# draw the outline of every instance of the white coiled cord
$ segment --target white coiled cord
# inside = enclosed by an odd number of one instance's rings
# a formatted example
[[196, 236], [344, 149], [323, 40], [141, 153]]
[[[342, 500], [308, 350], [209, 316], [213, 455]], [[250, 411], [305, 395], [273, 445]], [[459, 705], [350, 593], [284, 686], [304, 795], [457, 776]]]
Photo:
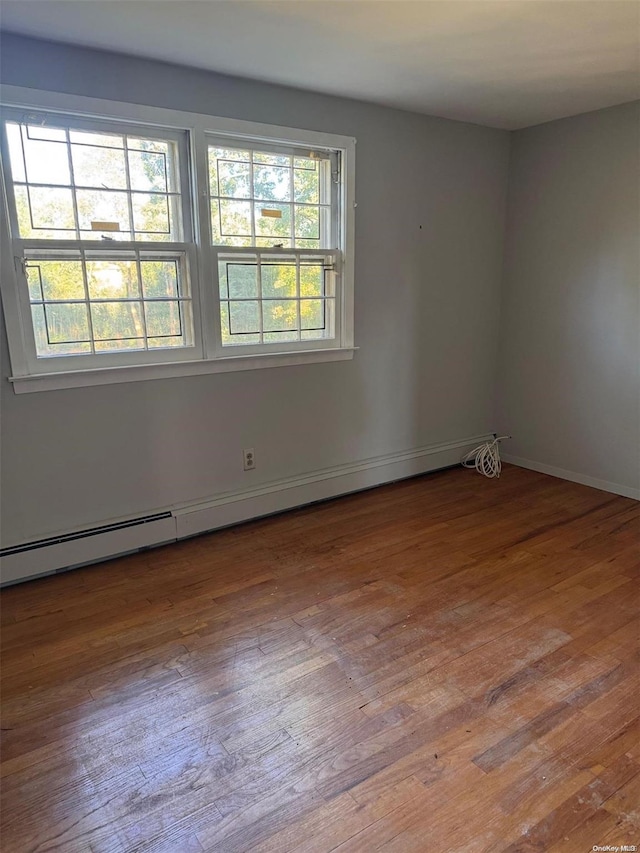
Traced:
[[480, 473], [489, 478], [496, 478], [500, 476], [501, 470], [501, 461], [500, 457], [499, 444], [502, 440], [510, 438], [507, 434], [499, 437], [495, 436], [493, 440], [480, 445], [471, 451], [462, 458], [461, 463], [465, 468], [474, 468]]

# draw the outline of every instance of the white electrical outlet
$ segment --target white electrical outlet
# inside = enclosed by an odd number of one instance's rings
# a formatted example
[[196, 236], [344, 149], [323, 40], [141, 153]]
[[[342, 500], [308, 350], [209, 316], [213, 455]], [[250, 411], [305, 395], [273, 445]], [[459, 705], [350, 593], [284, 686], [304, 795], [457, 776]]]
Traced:
[[253, 470], [255, 467], [255, 456], [254, 451], [251, 447], [250, 449], [243, 449], [243, 466], [245, 471], [249, 470]]

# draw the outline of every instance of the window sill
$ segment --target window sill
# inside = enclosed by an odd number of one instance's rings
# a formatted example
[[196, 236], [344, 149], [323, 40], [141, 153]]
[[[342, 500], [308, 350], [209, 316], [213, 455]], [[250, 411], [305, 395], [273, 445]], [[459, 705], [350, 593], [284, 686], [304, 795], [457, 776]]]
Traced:
[[243, 356], [224, 357], [213, 360], [203, 360], [92, 369], [9, 377], [16, 394], [130, 382], [201, 375], [324, 362], [351, 360], [358, 347], [347, 347]]

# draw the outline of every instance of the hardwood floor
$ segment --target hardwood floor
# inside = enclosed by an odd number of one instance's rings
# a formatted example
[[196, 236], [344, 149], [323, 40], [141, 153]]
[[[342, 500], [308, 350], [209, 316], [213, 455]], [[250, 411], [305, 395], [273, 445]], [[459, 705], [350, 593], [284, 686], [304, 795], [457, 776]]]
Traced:
[[499, 482], [459, 469], [433, 474], [95, 566], [9, 588], [3, 592], [2, 848], [4, 852], [119, 853], [123, 851], [305, 853], [496, 851], [591, 851], [594, 846], [640, 844], [640, 777], [638, 652], [639, 507], [634, 501], [507, 465]]

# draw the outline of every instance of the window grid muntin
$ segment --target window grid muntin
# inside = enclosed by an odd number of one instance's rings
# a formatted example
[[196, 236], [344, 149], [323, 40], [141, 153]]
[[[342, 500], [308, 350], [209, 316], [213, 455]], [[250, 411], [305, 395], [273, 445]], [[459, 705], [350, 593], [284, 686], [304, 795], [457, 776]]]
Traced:
[[[226, 296], [222, 295], [218, 284], [220, 310], [220, 329], [222, 345], [225, 349], [235, 345], [247, 346], [236, 339], [251, 335], [259, 338], [256, 344], [270, 346], [275, 342], [265, 340], [265, 335], [294, 334], [297, 343], [334, 339], [337, 333], [336, 322], [339, 295], [335, 253], [297, 251], [280, 255], [270, 251], [245, 251], [230, 253], [226, 250], [217, 252], [217, 268], [224, 264], [224, 272]], [[262, 267], [279, 267], [295, 267], [295, 296], [264, 296]], [[296, 309], [296, 325], [292, 328], [277, 330], [265, 329], [264, 305], [275, 302], [295, 303]], [[256, 267], [256, 295], [243, 297], [231, 297], [229, 286], [229, 268], [235, 266]], [[255, 302], [258, 306], [258, 330], [240, 332], [232, 330], [231, 305]], [[301, 296], [300, 271], [304, 267], [319, 267], [322, 272], [320, 293], [308, 296]], [[301, 307], [306, 303], [320, 303], [322, 307], [322, 326], [302, 326]], [[315, 331], [326, 333], [312, 338], [304, 335]], [[223, 326], [223, 314], [226, 305], [227, 329]]]
[[[88, 240], [87, 234], [100, 235], [100, 230], [81, 229], [77, 201], [77, 191], [126, 194], [129, 213], [129, 229], [111, 232], [104, 242], [125, 242], [114, 238], [112, 234], [128, 234], [131, 242], [149, 242], [135, 235], [164, 234], [171, 235], [172, 218], [175, 225], [175, 239], [153, 243], [182, 242], [191, 232], [191, 200], [185, 192], [188, 182], [182, 172], [189, 168], [183, 132], [161, 128], [152, 133], [148, 127], [125, 124], [107, 119], [94, 121], [42, 112], [35, 116], [8, 110], [3, 125], [16, 125], [20, 138], [24, 181], [14, 179], [12, 157], [8, 158], [9, 185], [13, 188], [24, 187], [28, 198], [29, 216], [32, 231], [71, 232], [76, 240]], [[86, 184], [78, 184], [74, 181], [72, 146], [119, 150], [123, 152], [126, 176], [126, 188], [116, 188]], [[23, 130], [31, 141], [42, 141], [51, 144], [65, 145], [71, 184], [55, 184], [29, 180]], [[71, 193], [75, 224], [74, 228], [34, 225], [30, 188], [67, 190]], [[131, 188], [129, 151], [163, 156], [166, 192], [153, 188], [145, 190]], [[164, 196], [169, 231], [162, 231], [136, 229], [132, 209], [132, 199], [136, 196]], [[108, 146], [69, 140], [73, 131], [122, 136], [122, 146]], [[28, 135], [32, 126], [28, 119], [41, 118], [45, 127], [63, 131], [65, 140], [37, 139]], [[168, 159], [164, 152], [148, 151], [135, 147], [128, 148], [128, 137], [164, 143], [174, 153]], [[13, 190], [12, 230], [16, 239], [40, 239], [47, 241], [48, 237], [21, 237], [15, 204], [15, 190]], [[8, 136], [5, 129], [7, 152], [11, 153]], [[180, 167], [180, 160], [185, 160], [182, 171]]]
[[[257, 240], [289, 240], [295, 245], [283, 247], [282, 243], [272, 246], [276, 248], [300, 248], [297, 243], [301, 241], [317, 242], [316, 250], [329, 249], [330, 245], [322, 246], [322, 242], [327, 242], [322, 239], [322, 220], [331, 214], [331, 204], [318, 205], [284, 202], [275, 202], [271, 200], [255, 199], [251, 198], [241, 199], [222, 197], [212, 197], [212, 201], [217, 204], [218, 231], [223, 238], [238, 239], [250, 239], [254, 241], [241, 248], [250, 248], [257, 245]], [[269, 204], [273, 210], [279, 207], [290, 207], [289, 226], [289, 236], [274, 234], [256, 234], [255, 215], [256, 205], [262, 205], [264, 209]], [[222, 223], [222, 201], [230, 201], [246, 203], [249, 207], [250, 212], [251, 234], [224, 233]], [[300, 236], [295, 233], [296, 208], [311, 208], [318, 211], [319, 228], [317, 237]], [[226, 248], [226, 244], [218, 243], [214, 245]], [[217, 215], [212, 211], [211, 216]]]
[[[74, 233], [75, 237], [70, 239], [91, 239], [77, 235], [91, 234], [98, 235], [101, 231], [77, 227], [71, 228], [56, 226], [40, 226], [33, 224], [32, 207], [30, 189], [57, 189], [71, 191], [74, 204], [74, 216], [79, 225], [79, 217], [75, 190], [126, 195], [129, 204], [137, 196], [161, 196], [167, 199], [167, 219], [172, 219], [169, 210], [169, 202], [179, 201], [182, 193], [174, 192], [164, 193], [157, 191], [128, 190], [78, 185], [74, 187], [56, 184], [33, 183], [27, 184], [16, 180], [13, 187], [24, 187], [29, 199], [29, 217], [32, 231], [57, 231]], [[140, 234], [171, 234], [171, 230], [143, 230], [131, 228], [118, 231], [110, 232], [108, 234], [125, 234], [129, 233]], [[49, 240], [50, 238], [24, 237], [23, 239], [34, 239]], [[129, 210], [131, 224], [133, 224], [134, 218]], [[116, 242], [116, 238], [110, 237], [106, 239]], [[138, 239], [129, 242], [147, 242]], [[178, 239], [166, 242], [180, 242]], [[158, 241], [164, 245], [165, 241]]]
[[[337, 247], [339, 222], [338, 207], [339, 197], [335, 187], [338, 179], [337, 155], [333, 152], [284, 145], [256, 143], [256, 140], [232, 138], [228, 139], [207, 135], [207, 179], [210, 223], [217, 214], [217, 231], [222, 239], [250, 241], [236, 246], [232, 243], [216, 242], [212, 227], [212, 246], [224, 248], [264, 248], [257, 240], [272, 241], [272, 247], [285, 249], [300, 248], [299, 241], [316, 242], [316, 246], [304, 247], [311, 251], [322, 251]], [[287, 168], [289, 172], [289, 200], [267, 199], [255, 193], [255, 166], [269, 166], [273, 164], [255, 163], [255, 155], [288, 156], [289, 166], [271, 166], [275, 168]], [[250, 196], [246, 197], [224, 195], [220, 190], [219, 162], [244, 163], [249, 167]], [[318, 167], [318, 203], [297, 201], [295, 197], [294, 182], [295, 171], [311, 171], [294, 165], [296, 159], [316, 160]], [[256, 209], [258, 205], [275, 208], [284, 207], [289, 209], [289, 233], [287, 237], [282, 234], [257, 234], [256, 223]], [[222, 222], [222, 201], [245, 202], [249, 207], [250, 234], [224, 234]], [[318, 210], [318, 238], [296, 236], [296, 211], [298, 207]], [[211, 181], [211, 154], [214, 149], [232, 150], [249, 153], [249, 159], [239, 160], [216, 158], [216, 193], [212, 192]], [[290, 245], [285, 245], [282, 240], [289, 241]]]
[[298, 336], [304, 332], [319, 331], [325, 331], [327, 327], [326, 307], [327, 303], [333, 304], [336, 297], [311, 297], [298, 299], [293, 297], [283, 298], [269, 297], [259, 300], [257, 297], [253, 299], [248, 298], [244, 299], [221, 300], [221, 303], [229, 306], [240, 303], [256, 303], [260, 306], [268, 302], [288, 302], [297, 303], [298, 309], [298, 322], [300, 322], [300, 314], [299, 307], [301, 303], [310, 302], [321, 302], [323, 322], [322, 326], [305, 326], [301, 329], [299, 325], [295, 327], [286, 329], [272, 329], [264, 328], [264, 318], [262, 310], [259, 312], [260, 320], [262, 326], [262, 330], [238, 331], [231, 331], [231, 322], [229, 322], [229, 334], [233, 337], [244, 335], [257, 335], [262, 332], [263, 334], [294, 333], [298, 334], [297, 341], [302, 339]]
[[[183, 343], [170, 347], [181, 350], [193, 345], [193, 298], [188, 283], [185, 253], [160, 251], [156, 248], [150, 251], [136, 248], [115, 252], [105, 251], [103, 247], [89, 248], [82, 245], [73, 250], [51, 252], [46, 249], [26, 251], [24, 261], [25, 277], [29, 286], [27, 269], [38, 269], [38, 278], [42, 299], [32, 299], [29, 289], [29, 307], [42, 306], [46, 323], [47, 339], [50, 346], [89, 343], [91, 356], [105, 351], [113, 355], [128, 349], [96, 350], [96, 344], [120, 341], [142, 341], [143, 345], [136, 347], [136, 351], [156, 351], [162, 347], [148, 345], [151, 340], [183, 338]], [[124, 297], [105, 296], [101, 298], [90, 295], [87, 264], [98, 262], [115, 263], [119, 261], [135, 263], [138, 296]], [[92, 306], [137, 304], [144, 331], [142, 336], [99, 337], [95, 331]], [[56, 262], [80, 262], [83, 278], [84, 298], [48, 299], [44, 297], [41, 263]], [[57, 305], [85, 305], [90, 338], [67, 341], [51, 341], [47, 319], [47, 307]], [[176, 296], [145, 296], [142, 264], [157, 262], [173, 263], [176, 277]], [[148, 322], [146, 305], [167, 304], [177, 306], [178, 310], [179, 332], [165, 335], [148, 334]], [[55, 354], [37, 353], [37, 341], [35, 341], [37, 358], [56, 358]], [[84, 354], [80, 353], [61, 353], [59, 357]], [[34, 321], [34, 337], [37, 328]]]

